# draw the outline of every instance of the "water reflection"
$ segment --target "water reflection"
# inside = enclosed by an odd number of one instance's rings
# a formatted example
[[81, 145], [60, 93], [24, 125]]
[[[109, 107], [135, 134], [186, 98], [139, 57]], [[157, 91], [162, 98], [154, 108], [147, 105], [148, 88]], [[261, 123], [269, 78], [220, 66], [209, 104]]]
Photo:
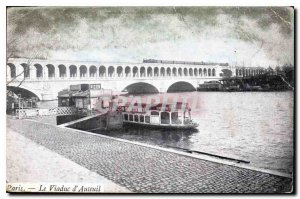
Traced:
[[191, 138], [193, 134], [198, 133], [198, 131], [196, 130], [170, 130], [160, 129], [158, 130], [154, 129], [150, 129], [143, 127], [126, 127], [121, 130], [107, 131], [94, 131], [94, 133], [99, 133], [110, 136], [129, 140], [133, 140], [149, 144], [153, 144], [166, 147], [168, 146], [173, 147], [188, 148], [191, 144]]

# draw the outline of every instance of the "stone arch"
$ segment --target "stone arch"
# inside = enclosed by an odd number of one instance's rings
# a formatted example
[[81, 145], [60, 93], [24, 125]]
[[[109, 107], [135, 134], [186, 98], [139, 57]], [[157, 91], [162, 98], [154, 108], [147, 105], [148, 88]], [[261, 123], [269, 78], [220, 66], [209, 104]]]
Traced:
[[39, 78], [43, 78], [43, 69], [42, 65], [38, 64], [34, 64], [36, 71], [36, 77]]
[[126, 92], [127, 92], [131, 94], [135, 94], [150, 93], [157, 93], [159, 92], [157, 88], [151, 84], [143, 82], [137, 82], [139, 83], [134, 83], [127, 86], [121, 91]]
[[216, 72], [214, 67], [212, 70], [212, 76], [216, 76]]
[[73, 65], [69, 66], [70, 77], [77, 77], [77, 66]]
[[169, 89], [168, 87], [167, 92], [185, 92], [196, 91], [195, 87], [190, 83], [183, 81], [178, 81], [180, 82], [176, 82], [169, 86]]
[[131, 75], [131, 68], [128, 66], [126, 66], [125, 69], [125, 76], [128, 77]]
[[96, 77], [97, 71], [97, 70], [96, 66], [93, 65], [89, 67], [89, 77]]
[[188, 69], [186, 68], [184, 68], [184, 76], [188, 76]]
[[58, 64], [59, 72], [59, 77], [66, 77], [67, 76], [66, 73], [66, 66], [62, 64], [60, 64], [59, 66]]
[[55, 76], [55, 69], [54, 65], [50, 64], [47, 64], [46, 66], [48, 70], [48, 78], [54, 78]]
[[108, 69], [108, 77], [113, 77], [114, 76], [115, 68], [113, 66], [109, 66]]
[[160, 76], [163, 77], [165, 76], [165, 68], [163, 67], [161, 67], [160, 72]]
[[203, 76], [207, 76], [207, 69], [205, 67], [203, 70]]
[[172, 71], [172, 75], [175, 76], [177, 76], [177, 68], [175, 67], [173, 67]]
[[202, 73], [202, 68], [200, 68], [199, 71], [199, 76], [200, 76], [204, 75]]
[[99, 77], [105, 77], [106, 75], [106, 67], [102, 65], [102, 66], [99, 67]]
[[11, 91], [12, 92], [17, 95], [21, 95], [21, 98], [28, 98], [35, 97], [39, 100], [43, 99], [42, 98], [41, 95], [33, 91], [26, 88], [26, 89], [21, 86], [17, 87], [13, 86], [7, 86], [7, 90]]
[[80, 78], [84, 78], [87, 77], [87, 67], [85, 65], [81, 65], [79, 68], [80, 76]]
[[179, 68], [178, 71], [178, 75], [181, 76], [182, 76], [182, 68]]
[[198, 76], [198, 72], [197, 68], [194, 68], [194, 76]]
[[157, 77], [159, 76], [159, 69], [160, 68], [156, 67], [154, 69], [154, 76]]
[[208, 76], [211, 76], [211, 69], [209, 67], [208, 72]]
[[167, 75], [167, 76], [171, 76], [171, 68], [169, 66], [166, 71]]
[[145, 67], [142, 66], [140, 69], [140, 77], [145, 77], [146, 75]]
[[193, 69], [191, 68], [189, 68], [189, 76], [193, 76]]
[[122, 77], [123, 75], [123, 67], [122, 66], [118, 66], [117, 69], [117, 75], [118, 77]]
[[136, 66], [134, 66], [132, 70], [133, 74], [133, 77], [138, 77], [138, 67]]
[[6, 64], [10, 67], [10, 72], [9, 76], [12, 78], [15, 78], [16, 76], [16, 66], [14, 64], [10, 63]]
[[152, 67], [148, 67], [147, 70], [147, 75], [148, 77], [152, 77], [153, 76], [152, 71], [153, 73]]
[[30, 78], [30, 69], [28, 64], [24, 63], [21, 64], [21, 65], [23, 68], [23, 72], [24, 78]]

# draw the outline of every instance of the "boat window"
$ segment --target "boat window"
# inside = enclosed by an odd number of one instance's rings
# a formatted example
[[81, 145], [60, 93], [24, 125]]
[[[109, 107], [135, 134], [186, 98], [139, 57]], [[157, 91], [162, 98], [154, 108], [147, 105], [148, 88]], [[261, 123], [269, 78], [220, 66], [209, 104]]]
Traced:
[[155, 111], [153, 111], [152, 110], [151, 115], [159, 115], [159, 112]]
[[139, 122], [139, 118], [138, 115], [134, 115], [134, 118], [135, 122]]
[[150, 123], [150, 116], [145, 116], [145, 121], [146, 123]]
[[182, 123], [180, 115], [179, 116], [178, 112], [172, 112], [171, 115], [171, 120], [172, 124], [181, 124]]
[[129, 115], [129, 121], [133, 121], [133, 115]]
[[144, 116], [142, 115], [140, 115], [140, 122], [144, 122]]
[[170, 117], [169, 112], [161, 112], [161, 124], [170, 124]]
[[124, 114], [124, 120], [128, 121], [128, 114]]

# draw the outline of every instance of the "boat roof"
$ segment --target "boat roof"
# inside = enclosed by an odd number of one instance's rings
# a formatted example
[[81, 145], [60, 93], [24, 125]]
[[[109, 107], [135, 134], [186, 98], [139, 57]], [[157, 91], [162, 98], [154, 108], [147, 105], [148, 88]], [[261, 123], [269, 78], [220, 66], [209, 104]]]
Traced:
[[[164, 103], [155, 104], [143, 103], [137, 103], [137, 102], [132, 105], [134, 106], [141, 106], [139, 107], [144, 108], [149, 107], [149, 110], [153, 110], [155, 108], [159, 108], [163, 107]], [[168, 108], [172, 107], [176, 107], [176, 109], [179, 109], [183, 107], [181, 106], [185, 106], [186, 109], [189, 108], [189, 103], [178, 102], [176, 103], [169, 103], [165, 104], [165, 107]], [[120, 107], [128, 107], [132, 104], [130, 103], [126, 103], [125, 105], [121, 105]]]

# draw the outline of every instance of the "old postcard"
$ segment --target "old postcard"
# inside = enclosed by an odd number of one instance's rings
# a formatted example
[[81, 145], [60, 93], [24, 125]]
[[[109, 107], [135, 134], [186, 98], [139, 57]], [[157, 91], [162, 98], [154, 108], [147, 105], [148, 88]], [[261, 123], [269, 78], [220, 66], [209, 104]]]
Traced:
[[215, 193], [294, 193], [295, 170], [294, 93], [295, 84], [294, 61], [294, 7], [173, 7], [7, 7], [6, 92], [6, 192], [11, 193]]

